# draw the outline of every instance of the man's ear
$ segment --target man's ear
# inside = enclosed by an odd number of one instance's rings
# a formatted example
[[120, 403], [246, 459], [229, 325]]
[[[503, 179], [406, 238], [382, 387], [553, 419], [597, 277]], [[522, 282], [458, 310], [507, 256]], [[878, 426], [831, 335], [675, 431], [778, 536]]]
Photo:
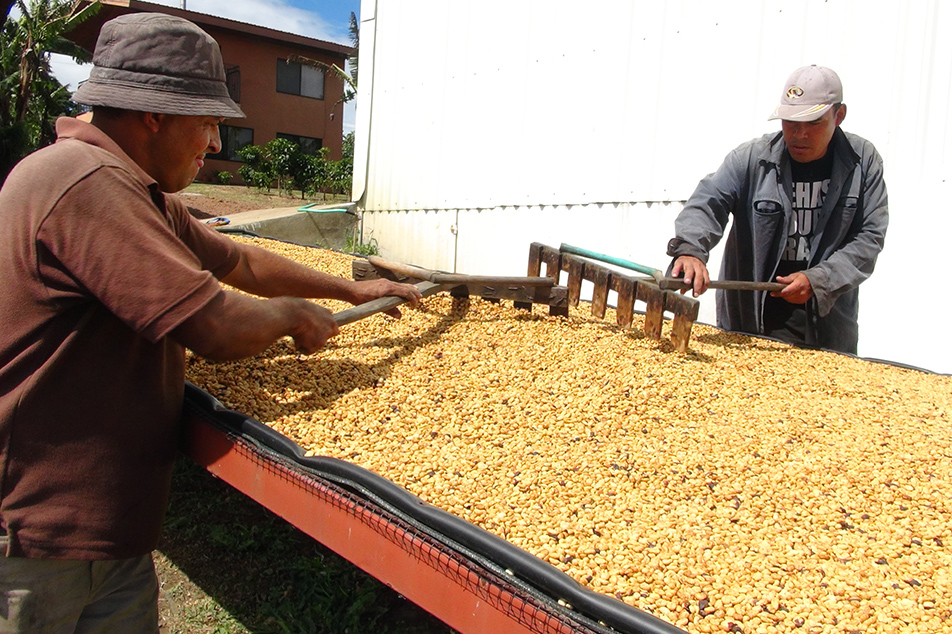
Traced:
[[835, 114], [835, 123], [838, 127], [842, 123], [845, 118], [847, 112], [847, 108], [846, 104], [841, 104], [837, 110]]
[[140, 114], [140, 119], [146, 127], [146, 128], [155, 133], [156, 133], [162, 128], [162, 121], [165, 115], [156, 113], [144, 112]]

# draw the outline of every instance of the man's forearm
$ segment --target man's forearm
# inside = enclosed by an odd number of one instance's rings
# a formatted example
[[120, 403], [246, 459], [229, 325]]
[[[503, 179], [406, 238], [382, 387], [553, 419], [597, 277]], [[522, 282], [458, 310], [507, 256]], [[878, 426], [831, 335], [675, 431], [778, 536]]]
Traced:
[[241, 245], [241, 257], [236, 268], [221, 280], [225, 283], [249, 293], [263, 297], [278, 297], [282, 296], [333, 299], [353, 302], [355, 296], [354, 287], [355, 282], [315, 270], [266, 250], [247, 245]]
[[338, 332], [330, 311], [307, 300], [291, 297], [281, 297], [270, 299], [256, 299], [232, 292], [222, 292], [172, 332], [171, 336], [183, 345], [201, 356], [214, 361], [229, 361], [255, 355], [265, 350], [276, 340], [284, 336], [292, 336], [302, 352], [311, 353], [323, 346], [326, 340]]

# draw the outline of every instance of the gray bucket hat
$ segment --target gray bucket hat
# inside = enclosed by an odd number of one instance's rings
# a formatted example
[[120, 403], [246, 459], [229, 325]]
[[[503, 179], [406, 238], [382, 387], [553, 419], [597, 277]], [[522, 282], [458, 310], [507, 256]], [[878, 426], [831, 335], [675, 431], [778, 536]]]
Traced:
[[81, 104], [164, 114], [242, 118], [246, 116], [228, 94], [224, 67], [218, 43], [194, 23], [178, 17], [157, 13], [137, 13], [120, 16], [105, 23], [100, 32], [93, 56], [93, 67], [89, 79], [81, 84], [73, 95], [73, 100]]

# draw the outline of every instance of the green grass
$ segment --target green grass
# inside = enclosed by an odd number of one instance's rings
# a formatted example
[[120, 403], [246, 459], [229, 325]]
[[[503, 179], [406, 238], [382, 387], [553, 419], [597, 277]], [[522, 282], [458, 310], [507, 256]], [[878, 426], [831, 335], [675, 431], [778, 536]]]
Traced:
[[330, 194], [318, 193], [305, 197], [300, 190], [294, 190], [290, 192], [283, 192], [274, 187], [270, 190], [262, 190], [244, 185], [225, 185], [214, 183], [193, 182], [182, 192], [200, 194], [210, 196], [216, 196], [240, 202], [253, 201], [260, 203], [263, 208], [273, 206], [292, 206], [310, 203], [326, 204], [351, 201], [349, 196], [338, 194]]
[[345, 251], [352, 254], [367, 256], [375, 255], [379, 255], [379, 251], [378, 244], [375, 238], [371, 238], [367, 243], [360, 243], [358, 238], [355, 236], [348, 238], [345, 248]]
[[451, 634], [450, 628], [280, 518], [181, 456], [176, 463], [172, 494], [161, 543], [155, 557], [162, 588], [163, 631], [170, 634], [207, 632], [219, 634], [251, 633], [262, 634], [297, 633], [336, 634], [372, 632], [382, 634]]

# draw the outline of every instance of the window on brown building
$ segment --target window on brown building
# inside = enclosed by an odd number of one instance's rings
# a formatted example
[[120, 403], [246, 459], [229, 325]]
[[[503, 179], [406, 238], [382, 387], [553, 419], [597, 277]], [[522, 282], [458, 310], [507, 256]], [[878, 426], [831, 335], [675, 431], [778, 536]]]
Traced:
[[306, 154], [313, 155], [317, 155], [322, 147], [322, 139], [284, 133], [278, 132], [275, 137], [286, 139], [297, 144], [301, 151]]
[[242, 161], [238, 154], [238, 150], [253, 143], [253, 129], [222, 124], [218, 126], [222, 144], [222, 149], [219, 153], [207, 156], [207, 158], [234, 161]]
[[289, 62], [283, 59], [277, 59], [276, 86], [277, 92], [308, 97], [318, 99], [324, 99], [324, 70], [295, 62]]
[[241, 102], [240, 69], [237, 65], [226, 69], [226, 81], [228, 93], [230, 98], [237, 103]]

